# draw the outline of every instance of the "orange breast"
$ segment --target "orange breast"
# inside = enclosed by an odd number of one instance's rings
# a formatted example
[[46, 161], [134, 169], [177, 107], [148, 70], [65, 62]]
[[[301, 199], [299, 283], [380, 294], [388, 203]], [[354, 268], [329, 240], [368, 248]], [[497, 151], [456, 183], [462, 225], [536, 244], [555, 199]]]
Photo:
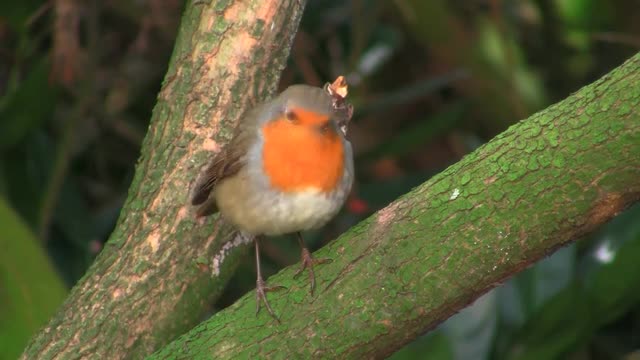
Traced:
[[316, 188], [324, 192], [330, 192], [335, 189], [342, 177], [344, 169], [344, 149], [340, 138], [332, 128], [325, 133], [321, 133], [306, 124], [293, 123], [283, 118], [266, 124], [263, 128], [264, 143], [263, 154], [263, 164], [264, 170], [274, 188], [284, 192], [290, 192], [310, 188]]

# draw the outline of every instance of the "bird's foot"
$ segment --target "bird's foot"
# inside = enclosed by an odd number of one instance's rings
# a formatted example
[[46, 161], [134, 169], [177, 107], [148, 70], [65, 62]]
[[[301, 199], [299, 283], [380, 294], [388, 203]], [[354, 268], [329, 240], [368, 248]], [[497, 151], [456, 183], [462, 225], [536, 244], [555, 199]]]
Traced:
[[324, 264], [332, 262], [333, 260], [328, 258], [314, 259], [310, 252], [307, 248], [302, 248], [301, 257], [301, 266], [299, 270], [294, 274], [294, 278], [297, 278], [305, 269], [309, 268], [310, 288], [310, 292], [313, 297], [315, 286], [315, 275], [313, 269], [314, 265]]
[[256, 305], [257, 303], [256, 311], [256, 315], [260, 312], [261, 303], [263, 302], [269, 313], [279, 324], [281, 322], [272, 309], [267, 299], [266, 293], [286, 289], [286, 287], [279, 285], [268, 287], [264, 285], [266, 285], [263, 279], [259, 277], [256, 282]]

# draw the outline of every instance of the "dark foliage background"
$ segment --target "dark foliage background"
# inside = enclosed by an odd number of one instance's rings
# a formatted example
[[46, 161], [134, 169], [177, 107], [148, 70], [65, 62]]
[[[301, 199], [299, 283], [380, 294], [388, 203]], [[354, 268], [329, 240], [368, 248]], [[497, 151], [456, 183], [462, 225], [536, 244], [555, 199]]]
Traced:
[[[299, 82], [321, 85], [341, 74], [348, 78], [356, 114], [349, 133], [356, 151], [358, 182], [343, 212], [325, 230], [305, 236], [312, 249], [318, 248], [355, 223], [454, 162], [518, 120], [561, 99], [611, 70], [640, 49], [640, 4], [634, 0], [432, 0], [310, 0], [280, 87]], [[104, 1], [50, 0], [0, 1], [0, 359], [15, 358], [35, 330], [45, 322], [99, 252], [112, 229], [124, 201], [155, 99], [167, 66], [184, 3], [177, 0]], [[636, 205], [594, 235], [560, 251], [478, 300], [475, 304], [394, 355], [393, 359], [452, 358], [605, 359], [640, 356], [640, 211]], [[272, 239], [263, 246], [267, 274], [298, 260], [299, 250], [293, 239]], [[212, 311], [228, 305], [255, 285], [252, 256], [247, 258]]]

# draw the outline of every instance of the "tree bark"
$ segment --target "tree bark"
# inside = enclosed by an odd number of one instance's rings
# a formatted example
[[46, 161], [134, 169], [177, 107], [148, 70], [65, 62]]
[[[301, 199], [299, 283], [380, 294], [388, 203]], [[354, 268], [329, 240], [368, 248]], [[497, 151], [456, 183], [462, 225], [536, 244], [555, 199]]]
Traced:
[[269, 294], [271, 306], [281, 316], [282, 324], [275, 322], [265, 310], [255, 315], [255, 292], [250, 293], [150, 357], [154, 359], [194, 358], [199, 355], [217, 359], [282, 357], [319, 358], [383, 358], [438, 324], [508, 278], [564, 245], [594, 230], [640, 198], [640, 57], [639, 53], [616, 70], [561, 102], [513, 126], [479, 149], [353, 228], [334, 242], [319, 251], [315, 256], [333, 258], [334, 262], [316, 269], [317, 288], [315, 297], [309, 295], [307, 278], [292, 281], [294, 267], [287, 268], [267, 281], [287, 286], [288, 290]]
[[193, 327], [206, 314], [209, 304], [220, 294], [236, 265], [236, 259], [244, 247], [235, 247], [231, 229], [210, 220], [203, 224], [196, 221], [188, 204], [189, 190], [192, 181], [214, 151], [228, 139], [232, 126], [245, 110], [275, 91], [300, 19], [305, 0], [212, 0], [210, 4], [193, 5], [191, 0], [186, 9], [174, 51], [142, 149], [142, 153], [130, 191], [116, 228], [102, 252], [48, 325], [36, 335], [22, 355], [22, 359], [81, 358], [104, 359], [141, 358]]

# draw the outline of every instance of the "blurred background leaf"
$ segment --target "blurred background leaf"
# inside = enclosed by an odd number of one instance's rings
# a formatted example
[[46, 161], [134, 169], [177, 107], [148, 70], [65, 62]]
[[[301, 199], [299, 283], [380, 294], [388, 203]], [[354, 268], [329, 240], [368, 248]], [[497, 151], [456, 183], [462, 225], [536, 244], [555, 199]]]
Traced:
[[[563, 98], [606, 73], [640, 50], [640, 3], [636, 0], [310, 0], [280, 84], [281, 89], [293, 83], [323, 84], [339, 75], [347, 76], [356, 113], [349, 132], [356, 154], [357, 183], [342, 213], [325, 228], [305, 235], [311, 249], [318, 249], [340, 233], [450, 165], [515, 122]], [[22, 254], [23, 258], [2, 252], [0, 298], [5, 302], [14, 286], [39, 292], [19, 311], [5, 311], [5, 303], [0, 304], [0, 354], [14, 354], [62, 297], [63, 291], [56, 279], [61, 278], [67, 289], [81, 277], [109, 237], [125, 198], [146, 129], [173, 46], [184, 0], [101, 1], [56, 0], [0, 1], [0, 195], [1, 199], [0, 245]], [[505, 359], [510, 358], [579, 359], [610, 359], [630, 356], [640, 348], [640, 248], [640, 210], [636, 207], [620, 216], [596, 234], [558, 252], [495, 289], [427, 335], [421, 337], [392, 356], [397, 359]], [[264, 271], [267, 275], [299, 260], [299, 250], [293, 238], [279, 237], [264, 243]], [[253, 258], [248, 255], [215, 308], [227, 306], [255, 285]], [[13, 318], [34, 313], [33, 320]]]
[[44, 58], [39, 61], [16, 89], [9, 93], [5, 94], [0, 105], [0, 118], [5, 119], [12, 119], [12, 121], [5, 121], [0, 124], [0, 148], [10, 148], [22, 140], [31, 131], [35, 130], [43, 124], [49, 117], [54, 108], [55, 102], [55, 98], [54, 89], [48, 85], [49, 67], [48, 60]]
[[62, 302], [66, 294], [65, 288], [45, 251], [38, 242], [27, 226], [9, 206], [4, 199], [0, 197], [0, 263], [0, 359], [14, 359], [18, 357], [32, 334], [47, 322], [49, 318]]

